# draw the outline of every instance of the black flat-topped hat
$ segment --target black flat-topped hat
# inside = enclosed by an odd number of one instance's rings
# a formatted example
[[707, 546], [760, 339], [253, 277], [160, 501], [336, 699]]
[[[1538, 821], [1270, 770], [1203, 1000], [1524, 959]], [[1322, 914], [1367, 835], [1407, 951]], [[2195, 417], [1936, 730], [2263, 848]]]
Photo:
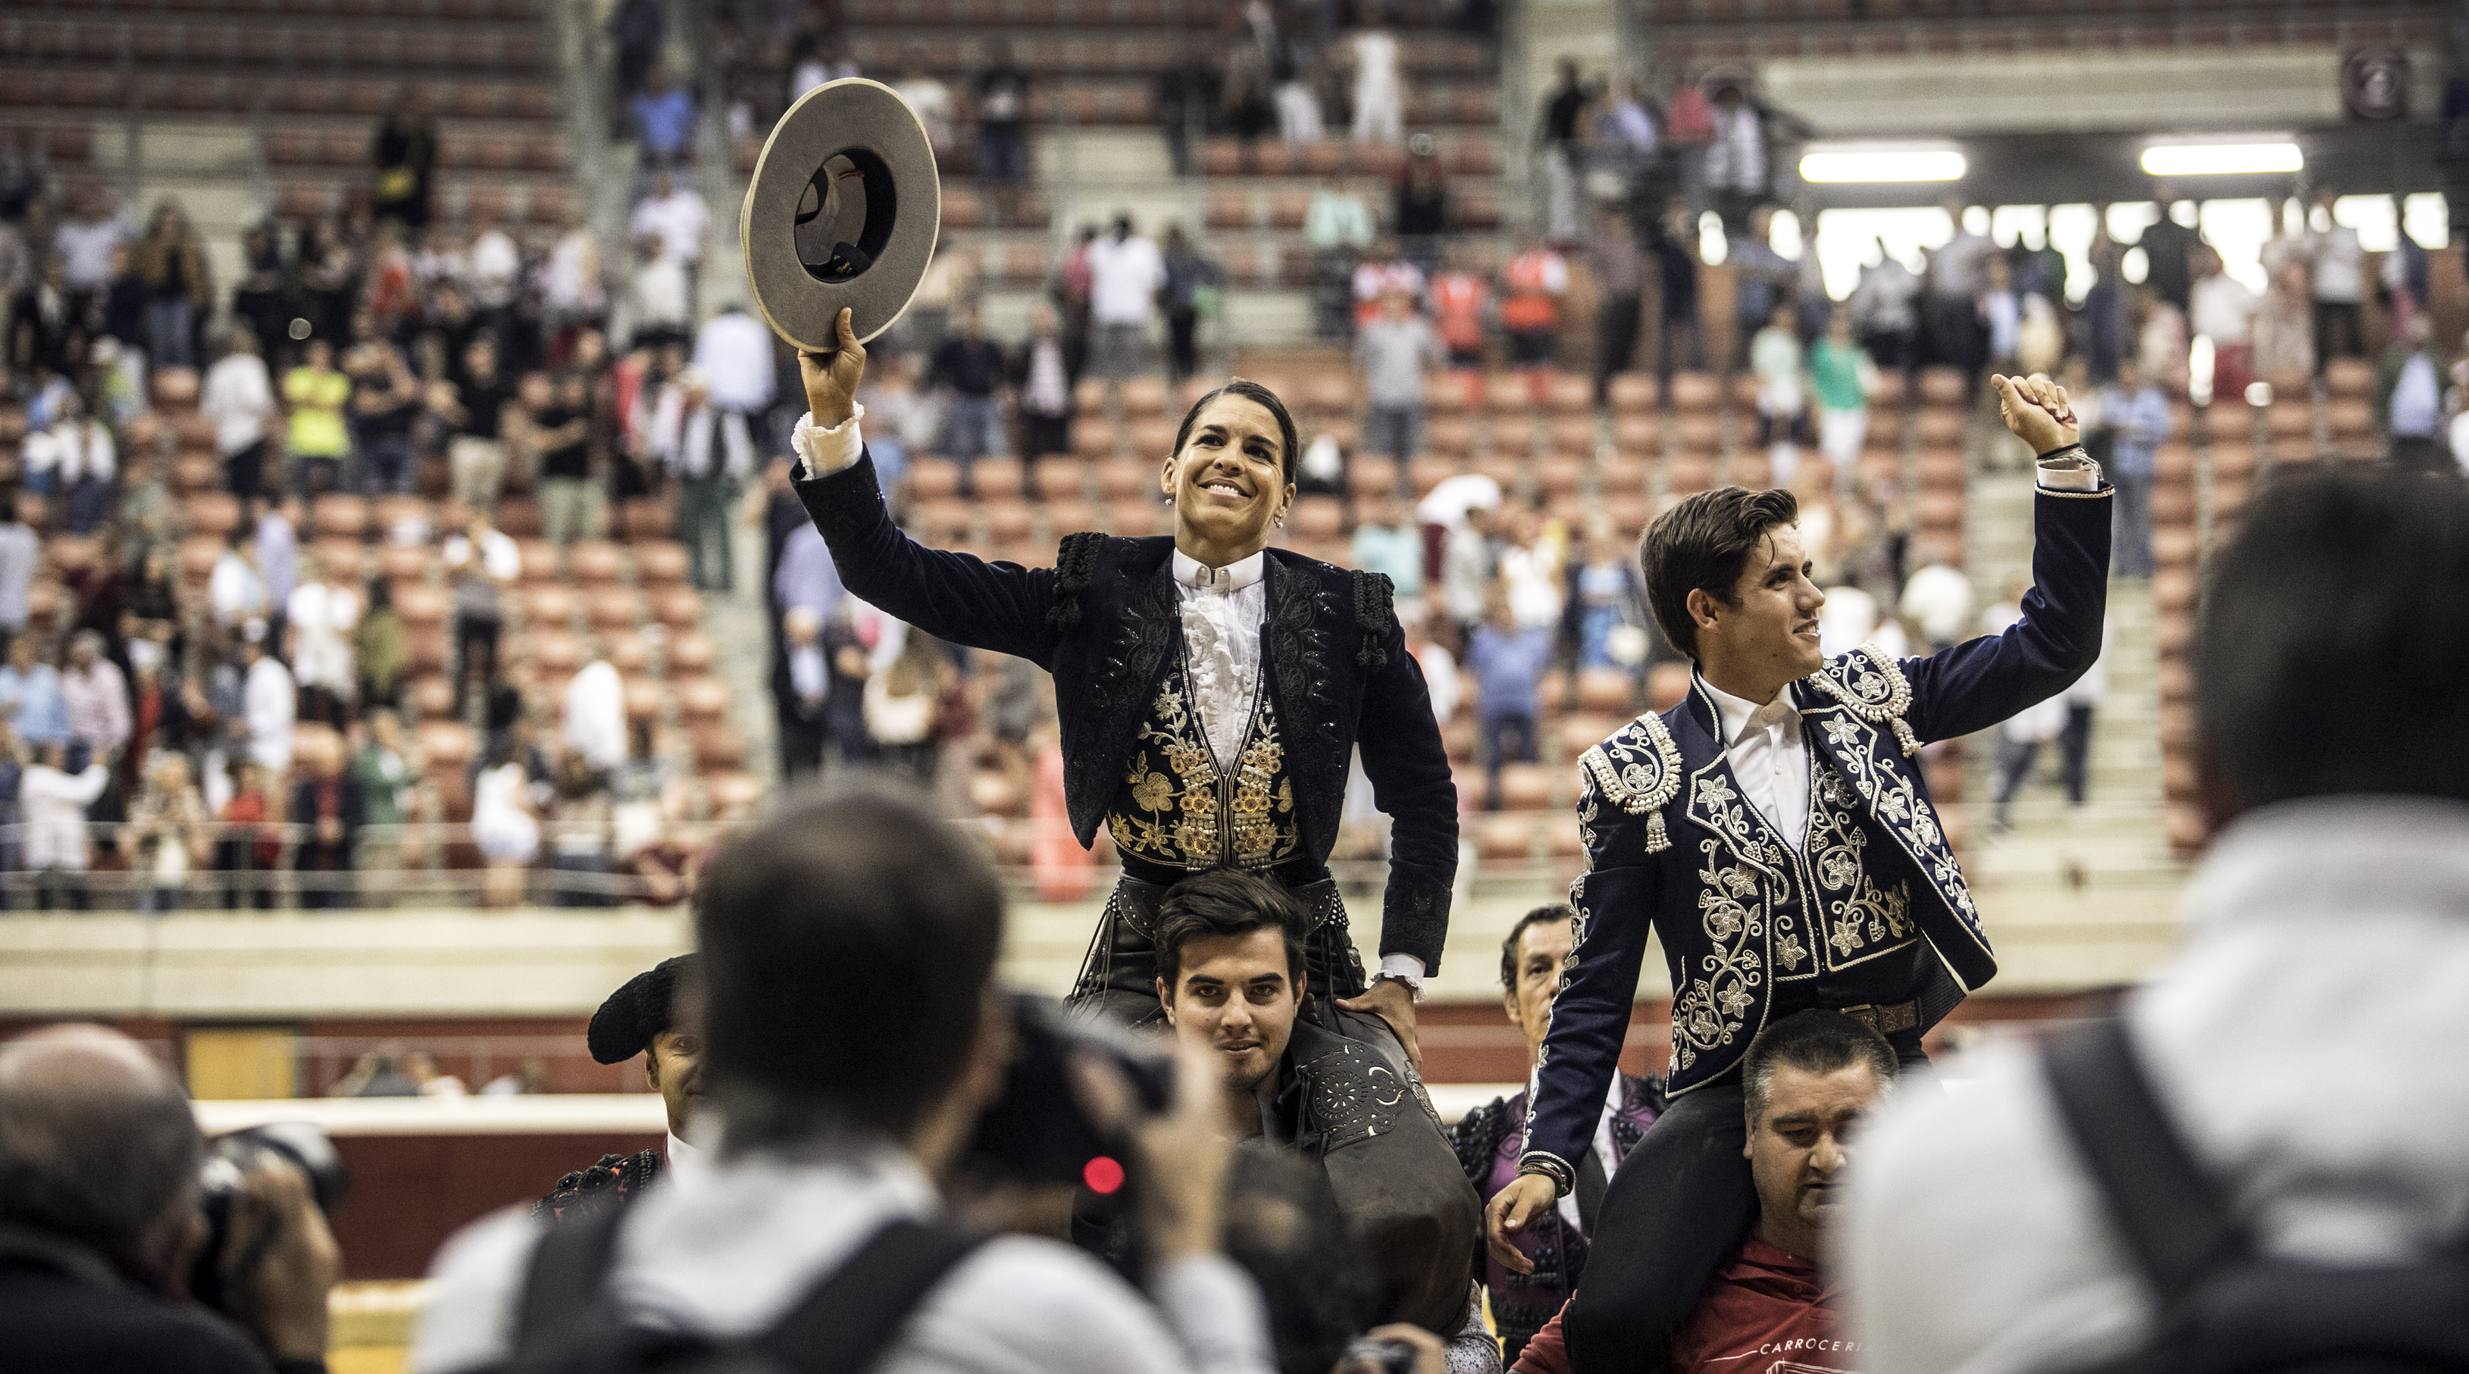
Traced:
[[587, 1048], [597, 1063], [620, 1064], [646, 1052], [657, 1036], [672, 1027], [679, 978], [692, 971], [697, 956], [691, 953], [673, 957], [631, 979], [608, 997], [592, 1017], [587, 1029]]
[[938, 239], [940, 208], [939, 176], [932, 148], [916, 115], [892, 88], [865, 78], [845, 78], [820, 85], [795, 101], [766, 139], [744, 202], [740, 226], [748, 279], [757, 309], [777, 335], [805, 352], [827, 352], [836, 346], [835, 316], [844, 307], [852, 309], [854, 334], [861, 343], [881, 334], [902, 314], [921, 281]]

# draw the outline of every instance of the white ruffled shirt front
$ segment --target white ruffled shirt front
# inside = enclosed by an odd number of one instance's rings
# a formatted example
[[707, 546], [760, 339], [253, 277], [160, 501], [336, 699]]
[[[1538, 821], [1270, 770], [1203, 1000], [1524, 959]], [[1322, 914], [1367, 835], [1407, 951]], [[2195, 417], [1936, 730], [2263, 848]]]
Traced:
[[[1265, 550], [1220, 568], [1210, 568], [1178, 549], [1172, 556], [1191, 690], [1204, 732], [1222, 765], [1238, 755], [1256, 703], [1266, 609]], [[858, 427], [865, 411], [861, 404], [846, 423], [830, 427], [815, 426], [810, 413], [792, 430], [792, 447], [805, 477], [820, 477], [852, 466], [864, 451]], [[1392, 952], [1381, 959], [1379, 973], [1401, 979], [1419, 994], [1424, 965], [1416, 956]]]

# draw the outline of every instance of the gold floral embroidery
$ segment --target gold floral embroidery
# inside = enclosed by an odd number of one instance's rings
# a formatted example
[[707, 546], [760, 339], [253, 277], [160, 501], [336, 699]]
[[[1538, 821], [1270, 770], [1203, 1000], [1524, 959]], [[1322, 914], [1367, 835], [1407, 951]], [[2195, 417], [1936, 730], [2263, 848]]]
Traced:
[[1171, 672], [1153, 702], [1151, 719], [1136, 734], [1138, 746], [1123, 778], [1121, 800], [1108, 817], [1108, 828], [1119, 850], [1152, 863], [1193, 870], [1229, 862], [1245, 867], [1270, 867], [1291, 857], [1302, 847], [1290, 780], [1285, 774], [1285, 754], [1273, 709], [1267, 696], [1260, 697], [1251, 732], [1229, 775], [1221, 771], [1191, 706], [1185, 677], [1179, 668]]

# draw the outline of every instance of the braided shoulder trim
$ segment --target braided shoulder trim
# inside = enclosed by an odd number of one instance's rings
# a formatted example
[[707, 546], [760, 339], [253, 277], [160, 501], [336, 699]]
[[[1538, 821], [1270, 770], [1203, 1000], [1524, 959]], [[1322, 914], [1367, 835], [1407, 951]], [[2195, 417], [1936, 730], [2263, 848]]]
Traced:
[[1358, 570], [1352, 573], [1354, 599], [1354, 615], [1361, 634], [1355, 663], [1368, 671], [1377, 671], [1386, 665], [1388, 654], [1388, 628], [1395, 621], [1393, 584], [1385, 574]]
[[1820, 691], [1842, 703], [1847, 709], [1873, 727], [1890, 728], [1906, 756], [1917, 754], [1922, 746], [1905, 718], [1913, 700], [1909, 682], [1892, 656], [1872, 641], [1830, 662], [1810, 679]]
[[1081, 621], [1080, 595], [1092, 583], [1105, 536], [1096, 532], [1080, 532], [1066, 535], [1059, 545], [1056, 563], [1057, 578], [1054, 598], [1046, 617], [1048, 624], [1058, 630], [1068, 630]]
[[1646, 712], [1635, 719], [1630, 728], [1644, 735], [1643, 747], [1623, 741], [1626, 730], [1583, 752], [1579, 765], [1604, 799], [1628, 814], [1646, 816], [1647, 852], [1660, 852], [1669, 845], [1662, 811], [1678, 794], [1682, 775], [1680, 753], [1660, 714]]

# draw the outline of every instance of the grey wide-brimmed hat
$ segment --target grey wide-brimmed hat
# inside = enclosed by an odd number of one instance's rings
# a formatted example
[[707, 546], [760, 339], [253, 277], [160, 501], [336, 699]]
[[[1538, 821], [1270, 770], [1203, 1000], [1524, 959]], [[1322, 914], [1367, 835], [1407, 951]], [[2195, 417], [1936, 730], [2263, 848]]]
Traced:
[[775, 125], [761, 152], [742, 210], [741, 229], [748, 279], [757, 309], [776, 333], [802, 351], [825, 352], [836, 346], [835, 319], [840, 308], [852, 308], [854, 333], [861, 343], [883, 333], [906, 308], [924, 275], [939, 234], [940, 187], [933, 150], [915, 113], [893, 89], [871, 79], [847, 78], [821, 84], [798, 99]]

